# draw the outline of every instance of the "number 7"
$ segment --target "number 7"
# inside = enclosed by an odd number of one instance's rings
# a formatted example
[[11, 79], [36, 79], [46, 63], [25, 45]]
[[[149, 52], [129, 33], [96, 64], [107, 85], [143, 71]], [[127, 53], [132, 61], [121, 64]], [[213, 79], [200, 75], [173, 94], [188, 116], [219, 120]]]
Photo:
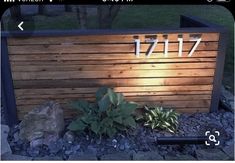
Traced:
[[201, 42], [201, 38], [194, 38], [189, 41], [196, 41], [196, 42], [188, 55], [188, 57], [191, 57], [194, 52], [200, 43]]
[[147, 55], [147, 57], [150, 57], [153, 51], [157, 45], [158, 41], [158, 39], [150, 39], [152, 40], [148, 40], [147, 42], [151, 42], [154, 44], [150, 45]]

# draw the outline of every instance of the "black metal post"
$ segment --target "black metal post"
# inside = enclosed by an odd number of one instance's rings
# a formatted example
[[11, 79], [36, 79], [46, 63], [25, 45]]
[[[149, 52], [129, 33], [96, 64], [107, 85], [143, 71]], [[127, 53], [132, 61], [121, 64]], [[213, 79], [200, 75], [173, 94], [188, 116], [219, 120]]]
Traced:
[[12, 126], [18, 122], [16, 106], [14, 91], [13, 83], [12, 78], [11, 70], [10, 65], [8, 53], [7, 43], [7, 39], [6, 37], [2, 37], [1, 40], [1, 97], [2, 95], [4, 113], [6, 114], [6, 119], [9, 126]]
[[221, 29], [220, 35], [219, 39], [218, 52], [216, 60], [216, 67], [214, 77], [213, 87], [210, 111], [213, 112], [217, 111], [218, 109], [221, 90], [222, 82], [224, 67], [225, 58], [226, 52], [226, 46], [228, 35], [226, 30], [222, 28]]

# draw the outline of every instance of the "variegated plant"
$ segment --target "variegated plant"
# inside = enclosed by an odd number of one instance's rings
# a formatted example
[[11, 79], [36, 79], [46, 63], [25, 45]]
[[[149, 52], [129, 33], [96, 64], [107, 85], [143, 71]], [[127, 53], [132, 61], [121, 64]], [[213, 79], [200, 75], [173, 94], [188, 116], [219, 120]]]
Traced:
[[152, 127], [150, 128], [153, 129], [166, 130], [172, 133], [175, 133], [177, 129], [178, 125], [178, 118], [179, 114], [177, 113], [172, 109], [168, 110], [169, 109], [163, 109], [163, 107], [159, 107], [149, 108], [146, 106], [144, 108], [145, 112], [143, 117], [144, 121], [144, 126]]

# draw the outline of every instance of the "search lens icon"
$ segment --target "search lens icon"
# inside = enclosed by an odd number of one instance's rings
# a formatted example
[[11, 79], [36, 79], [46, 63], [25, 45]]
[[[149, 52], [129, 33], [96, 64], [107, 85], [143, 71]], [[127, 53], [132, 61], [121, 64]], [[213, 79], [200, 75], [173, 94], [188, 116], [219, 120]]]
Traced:
[[209, 146], [215, 144], [213, 145], [218, 146], [220, 143], [220, 141], [216, 139], [219, 138], [220, 134], [220, 132], [218, 131], [214, 131], [212, 134], [211, 131], [206, 131], [205, 134], [206, 137], [208, 137], [208, 142], [206, 139], [205, 144], [207, 146]]
[[210, 141], [215, 142], [216, 142], [215, 136], [214, 135], [210, 135], [209, 138]]

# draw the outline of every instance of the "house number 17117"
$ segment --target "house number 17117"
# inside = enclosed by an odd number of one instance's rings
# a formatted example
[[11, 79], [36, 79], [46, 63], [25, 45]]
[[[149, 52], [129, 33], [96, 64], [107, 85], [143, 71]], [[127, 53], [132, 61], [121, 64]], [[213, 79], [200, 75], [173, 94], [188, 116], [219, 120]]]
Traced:
[[[152, 39], [146, 39], [145, 42], [151, 43], [146, 53], [146, 57], [150, 57], [152, 54], [154, 50], [157, 46], [158, 43], [158, 39], [156, 38]], [[200, 43], [201, 42], [201, 38], [199, 37], [193, 37], [195, 38], [191, 38], [189, 41], [195, 42], [195, 43], [189, 52], [187, 56], [190, 57], [191, 57], [196, 49]], [[141, 52], [141, 44], [140, 39], [135, 39], [135, 53], [136, 57], [139, 57]], [[182, 37], [178, 37], [178, 55], [180, 57], [182, 57], [183, 47], [183, 42], [184, 42]], [[164, 56], [167, 57], [168, 57], [168, 53], [169, 41], [170, 40], [166, 39], [164, 41]]]

